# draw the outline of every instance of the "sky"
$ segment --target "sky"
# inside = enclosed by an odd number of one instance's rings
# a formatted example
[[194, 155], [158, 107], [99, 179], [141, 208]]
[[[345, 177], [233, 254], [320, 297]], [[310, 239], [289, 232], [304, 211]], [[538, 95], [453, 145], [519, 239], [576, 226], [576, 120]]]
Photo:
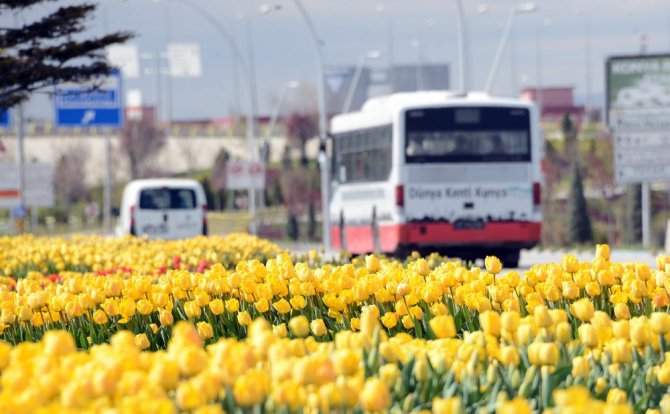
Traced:
[[[278, 99], [288, 81], [298, 80], [303, 86], [304, 92], [291, 91], [281, 110], [285, 111], [307, 92], [313, 90], [317, 72], [315, 48], [306, 24], [293, 0], [100, 0], [95, 18], [88, 22], [87, 34], [100, 35], [107, 31], [128, 30], [137, 34], [132, 41], [143, 52], [165, 52], [168, 42], [195, 42], [200, 44], [203, 72], [200, 78], [173, 78], [171, 114], [174, 120], [208, 119], [228, 116], [239, 100], [243, 106], [248, 92], [245, 85], [236, 85], [231, 47], [213, 21], [233, 38], [247, 60], [250, 49], [254, 56], [259, 114], [268, 116], [277, 109]], [[639, 54], [643, 45], [646, 53], [670, 53], [670, 0], [536, 0], [537, 11], [515, 15], [510, 36], [492, 91], [493, 95], [516, 96], [523, 87], [573, 86], [576, 103], [602, 107], [604, 100], [604, 61], [610, 56]], [[396, 64], [418, 64], [420, 52], [427, 63], [447, 63], [450, 67], [452, 89], [458, 88], [460, 78], [458, 49], [457, 0], [301, 0], [323, 42], [323, 54], [326, 65], [356, 65], [361, 55], [372, 50], [381, 51], [382, 57], [367, 62], [371, 69], [385, 69], [391, 60]], [[483, 90], [510, 11], [521, 2], [505, 0], [462, 0], [468, 32], [469, 80], [472, 90]], [[144, 74], [138, 79], [125, 79], [126, 89], [141, 89], [144, 104], [154, 104], [157, 96], [156, 77]], [[25, 111], [29, 118], [52, 119], [53, 107], [43, 96], [32, 99]], [[166, 81], [162, 78], [163, 113], [167, 112]], [[47, 6], [41, 6], [24, 17], [28, 20], [43, 13]], [[259, 14], [261, 5], [272, 5], [271, 13]], [[63, 0], [55, 4], [79, 3], [75, 0]], [[150, 67], [151, 61], [142, 61], [142, 67]], [[209, 17], [196, 11], [194, 4]]]

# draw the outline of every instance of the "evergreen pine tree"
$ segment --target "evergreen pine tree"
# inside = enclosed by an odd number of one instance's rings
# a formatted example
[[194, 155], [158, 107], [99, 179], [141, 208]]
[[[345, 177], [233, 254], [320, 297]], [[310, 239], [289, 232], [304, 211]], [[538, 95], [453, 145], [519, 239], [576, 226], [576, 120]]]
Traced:
[[[4, 24], [0, 31], [0, 90], [0, 108], [9, 108], [29, 98], [32, 92], [46, 88], [52, 88], [54, 84], [73, 82], [78, 83], [108, 75], [114, 69], [106, 61], [104, 50], [111, 45], [124, 42], [133, 36], [128, 32], [119, 32], [96, 37], [82, 35], [87, 28], [87, 23], [91, 21], [97, 5], [89, 3], [73, 5], [69, 2], [54, 0], [0, 0], [0, 11], [5, 17], [14, 14], [25, 16], [42, 15], [33, 19], [19, 19], [20, 24], [8, 27]], [[54, 3], [64, 3], [58, 7], [50, 6]]]
[[582, 176], [580, 172], [579, 163], [573, 160], [572, 167], [572, 171], [570, 187], [570, 192], [568, 198], [567, 212], [568, 228], [567, 241], [570, 243], [583, 244], [592, 241], [592, 230], [590, 218], [588, 214], [588, 208], [586, 199], [584, 193]]
[[624, 233], [623, 238], [625, 243], [630, 244], [639, 244], [642, 240], [642, 208], [641, 204], [642, 194], [642, 188], [641, 184], [634, 184], [629, 186], [626, 193], [624, 206], [625, 210], [624, 227]]

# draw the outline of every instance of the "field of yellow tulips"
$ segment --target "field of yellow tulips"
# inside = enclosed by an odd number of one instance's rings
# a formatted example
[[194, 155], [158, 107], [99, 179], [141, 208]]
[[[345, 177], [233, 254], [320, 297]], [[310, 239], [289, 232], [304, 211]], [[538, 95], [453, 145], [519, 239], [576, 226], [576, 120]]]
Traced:
[[504, 271], [498, 258], [488, 256], [482, 269], [435, 255], [397, 260], [372, 255], [326, 264], [315, 252], [299, 260], [266, 241], [239, 234], [223, 238], [200, 238], [178, 242], [83, 237], [70, 240], [26, 238], [0, 238], [0, 340], [0, 412], [121, 412], [274, 413], [311, 412], [556, 413], [670, 413], [670, 369], [669, 256], [658, 256], [656, 269], [642, 263], [613, 263], [606, 245], [597, 245], [595, 260], [583, 263], [568, 254], [560, 262], [535, 266], [522, 274]]

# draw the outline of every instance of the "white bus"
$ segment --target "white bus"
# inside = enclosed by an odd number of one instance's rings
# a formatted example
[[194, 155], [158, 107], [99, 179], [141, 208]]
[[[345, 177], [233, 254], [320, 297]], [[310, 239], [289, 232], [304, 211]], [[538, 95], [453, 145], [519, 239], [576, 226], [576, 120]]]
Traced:
[[435, 251], [470, 260], [492, 254], [498, 255], [506, 266], [517, 267], [521, 248], [531, 248], [540, 241], [542, 215], [540, 206], [542, 145], [536, 109], [532, 103], [516, 99], [498, 98], [482, 93], [457, 94], [444, 90], [394, 94], [369, 100], [360, 111], [336, 116], [331, 121], [332, 145], [332, 193], [329, 209], [331, 220], [331, 246], [357, 254], [378, 251], [391, 254], [405, 254], [413, 250], [424, 252]]

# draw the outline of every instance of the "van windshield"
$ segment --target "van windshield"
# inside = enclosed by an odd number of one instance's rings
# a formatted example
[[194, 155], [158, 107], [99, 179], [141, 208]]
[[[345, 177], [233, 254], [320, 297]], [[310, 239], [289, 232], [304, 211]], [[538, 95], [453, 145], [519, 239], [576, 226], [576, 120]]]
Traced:
[[146, 189], [141, 191], [140, 196], [139, 209], [155, 210], [180, 209], [196, 209], [196, 198], [195, 191], [191, 189], [181, 188], [157, 188], [153, 189]]

